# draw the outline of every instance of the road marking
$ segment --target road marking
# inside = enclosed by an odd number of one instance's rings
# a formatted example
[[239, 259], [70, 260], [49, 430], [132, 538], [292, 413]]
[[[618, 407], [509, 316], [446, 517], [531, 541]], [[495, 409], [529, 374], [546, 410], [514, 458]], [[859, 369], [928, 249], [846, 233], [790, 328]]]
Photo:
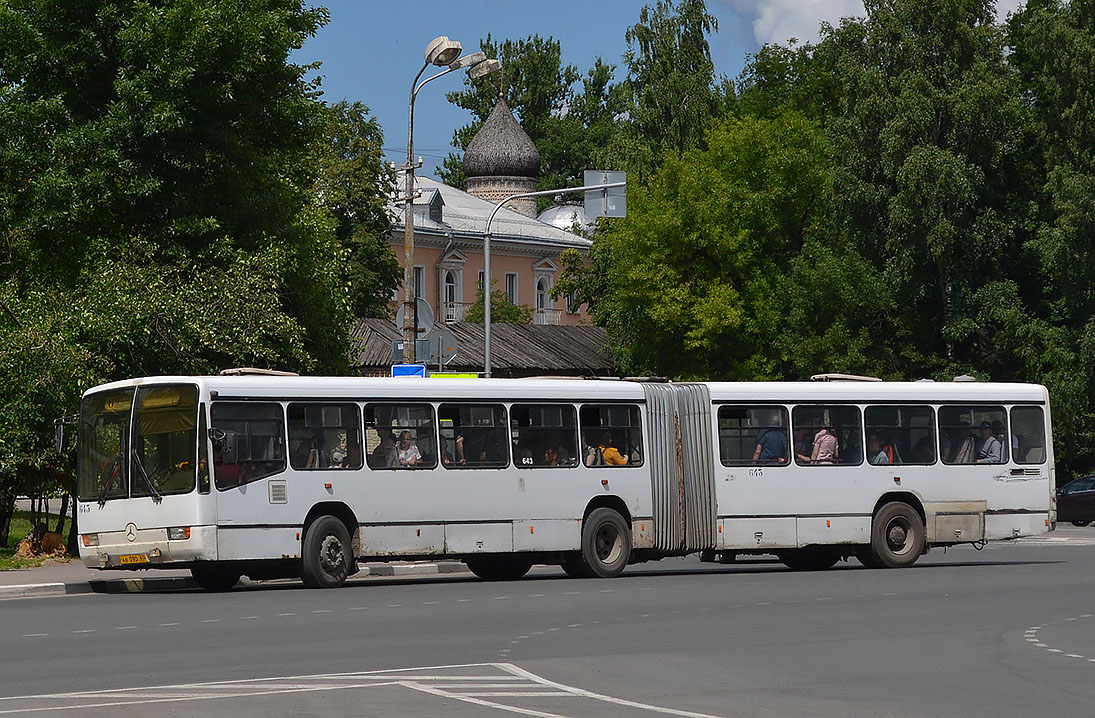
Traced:
[[[260, 679], [181, 684], [58, 694], [17, 696], [0, 698], [0, 714], [5, 715], [97, 709], [111, 707], [203, 701], [340, 690], [358, 690], [396, 686], [422, 693], [514, 714], [555, 718], [567, 715], [593, 713], [592, 706], [582, 707], [581, 701], [593, 701], [642, 710], [652, 713], [690, 718], [718, 718], [706, 714], [623, 699], [548, 680], [509, 662], [441, 666], [349, 673], [304, 675]], [[565, 713], [553, 712], [550, 701], [557, 699], [564, 702]], [[523, 704], [529, 699], [536, 699], [536, 710]]]
[[[1086, 655], [1075, 653], [1067, 653], [1062, 649], [1054, 647], [1045, 642], [1045, 640], [1039, 636], [1039, 632], [1048, 626], [1044, 625], [1038, 625], [1027, 628], [1024, 633], [1024, 638], [1032, 646], [1042, 649], [1048, 653], [1060, 654], [1064, 657], [1075, 658], [1095, 663], [1095, 658], [1090, 658]], [[1056, 623], [1062, 625], [1084, 619], [1091, 618], [1093, 614], [1083, 614], [1079, 616], [1064, 618]], [[1074, 633], [1076, 629], [1070, 627], [1070, 631]]]
[[45, 637], [49, 635], [48, 633], [35, 633], [31, 634], [23, 634], [22, 637]]

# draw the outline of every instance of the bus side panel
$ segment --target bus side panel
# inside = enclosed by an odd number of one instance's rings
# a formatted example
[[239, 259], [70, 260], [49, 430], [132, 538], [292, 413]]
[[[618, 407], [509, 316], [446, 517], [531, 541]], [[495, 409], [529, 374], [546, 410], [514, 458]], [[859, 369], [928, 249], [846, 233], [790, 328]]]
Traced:
[[235, 527], [221, 525], [217, 532], [217, 560], [276, 559], [296, 559], [300, 557], [299, 529], [292, 527]]
[[849, 544], [865, 544], [870, 542], [872, 519], [870, 515], [858, 516], [801, 517], [797, 519], [797, 538], [799, 546]]
[[387, 525], [365, 524], [360, 527], [362, 556], [432, 555], [441, 554], [445, 551], [445, 529], [443, 524], [437, 523]]
[[520, 552], [545, 551], [563, 551], [578, 550], [580, 546], [582, 526], [580, 518], [570, 520], [519, 520], [513, 522], [513, 550]]
[[457, 555], [480, 553], [491, 553], [512, 552], [514, 547], [513, 534], [513, 524], [509, 522], [494, 523], [446, 524], [445, 529], [445, 553]]
[[720, 519], [722, 543], [718, 548], [723, 549], [739, 549], [782, 548], [798, 546], [796, 517], [761, 518], [749, 517]]
[[1026, 513], [990, 514], [985, 516], [985, 540], [992, 540], [1013, 538], [1017, 536], [1031, 536], [1045, 533], [1050, 530], [1048, 525], [1049, 515], [1048, 511], [1040, 513]]

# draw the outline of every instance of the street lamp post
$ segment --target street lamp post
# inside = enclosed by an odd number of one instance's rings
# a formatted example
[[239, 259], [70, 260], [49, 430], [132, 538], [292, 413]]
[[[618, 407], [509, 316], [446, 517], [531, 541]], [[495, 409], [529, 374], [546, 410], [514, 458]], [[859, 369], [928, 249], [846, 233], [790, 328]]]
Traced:
[[604, 190], [622, 187], [626, 187], [626, 182], [614, 182], [570, 188], [565, 188], [513, 194], [506, 197], [495, 205], [487, 220], [484, 233], [484, 373], [485, 378], [491, 378], [491, 292], [492, 288], [491, 271], [491, 225], [495, 217], [504, 205], [515, 199], [544, 196], [592, 190]]
[[[404, 244], [404, 270], [403, 289], [404, 293], [403, 344], [403, 362], [412, 362], [416, 361], [416, 298], [414, 292], [414, 250], [413, 203], [416, 196], [414, 174], [418, 164], [414, 162], [413, 139], [414, 105], [417, 94], [422, 87], [433, 80], [456, 70], [467, 68], [471, 78], [475, 79], [500, 69], [502, 64], [497, 60], [487, 58], [481, 51], [461, 56], [462, 47], [459, 42], [451, 40], [446, 36], [439, 36], [428, 44], [425, 51], [425, 63], [414, 79], [410, 93], [407, 161], [404, 167], [405, 175], [404, 216], [405, 231]], [[421, 75], [432, 65], [448, 68], [420, 82]]]

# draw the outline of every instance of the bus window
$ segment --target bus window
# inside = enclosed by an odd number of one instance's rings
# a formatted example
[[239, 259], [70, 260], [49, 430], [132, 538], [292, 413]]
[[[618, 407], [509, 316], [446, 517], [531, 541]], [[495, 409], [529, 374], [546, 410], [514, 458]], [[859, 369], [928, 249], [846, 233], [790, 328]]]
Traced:
[[1042, 408], [1037, 406], [1012, 407], [1011, 414], [1012, 425], [1011, 442], [1011, 451], [1014, 462], [1022, 464], [1040, 464], [1046, 462], [1045, 422]]
[[827, 465], [838, 464], [857, 465], [862, 463], [863, 447], [859, 408], [855, 406], [831, 405], [797, 406], [792, 411], [794, 432], [793, 449], [797, 465]]
[[997, 464], [1007, 461], [1009, 440], [1007, 436], [1006, 413], [1003, 406], [943, 406], [939, 408], [939, 455], [944, 464]]
[[933, 409], [925, 406], [869, 406], [864, 411], [868, 451], [867, 462], [873, 464], [916, 464], [925, 465], [935, 463], [936, 448]]
[[637, 466], [642, 464], [642, 443], [639, 407], [634, 405], [584, 405], [580, 411], [580, 426], [583, 443], [583, 463], [587, 466]]
[[80, 409], [79, 440], [79, 480], [78, 495], [81, 500], [89, 501], [128, 497], [128, 476], [129, 462], [122, 459], [128, 454], [130, 413], [134, 392], [131, 387], [120, 390], [91, 394], [83, 398]]
[[131, 468], [131, 496], [141, 496], [186, 493], [194, 490], [196, 477], [196, 450], [197, 386], [145, 386], [137, 392], [133, 464]]
[[441, 404], [438, 409], [438, 415], [441, 437], [443, 463], [450, 468], [502, 468], [508, 465], [508, 432], [505, 407], [501, 405], [487, 404]]
[[214, 481], [218, 490], [225, 490], [279, 473], [286, 468], [284, 419], [281, 405], [273, 402], [215, 402], [211, 408], [211, 435], [214, 442], [213, 449]]
[[289, 433], [290, 463], [293, 468], [299, 470], [328, 469], [360, 469], [362, 465], [360, 414], [357, 404], [339, 403], [290, 403], [287, 409], [287, 420]]
[[513, 405], [510, 410], [514, 464], [519, 468], [558, 467], [577, 466], [578, 459], [576, 411], [571, 405]]
[[424, 469], [437, 467], [438, 455], [433, 429], [434, 421], [434, 410], [432, 405], [425, 403], [370, 403], [365, 409], [367, 463], [371, 469]]
[[724, 466], [785, 465], [789, 463], [789, 442], [787, 409], [779, 406], [724, 406], [719, 407], [718, 413], [720, 456]]

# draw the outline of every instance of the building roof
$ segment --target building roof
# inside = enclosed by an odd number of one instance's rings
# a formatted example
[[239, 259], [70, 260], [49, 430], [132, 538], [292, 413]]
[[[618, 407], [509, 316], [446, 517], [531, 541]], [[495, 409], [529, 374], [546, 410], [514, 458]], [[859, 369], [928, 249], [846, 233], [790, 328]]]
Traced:
[[536, 146], [517, 121], [503, 98], [499, 97], [490, 115], [465, 149], [463, 160], [464, 173], [468, 177], [506, 176], [508, 177], [539, 178], [541, 158]]
[[[500, 323], [492, 323], [492, 374], [499, 376], [569, 375], [578, 376], [596, 376], [611, 375], [615, 369], [603, 327], [585, 325], [571, 326]], [[392, 360], [392, 342], [401, 338], [401, 332], [393, 321], [384, 319], [359, 319], [351, 331], [352, 350], [351, 362], [362, 374], [387, 373]], [[484, 324], [463, 322], [443, 325], [452, 333], [458, 350], [452, 361], [446, 364], [445, 371], [481, 372], [483, 367]]]
[[[495, 204], [430, 178], [415, 176], [416, 188], [422, 194], [414, 200], [415, 211], [414, 224], [415, 233], [482, 238], [486, 228], [486, 222], [494, 208]], [[551, 246], [560, 249], [572, 248], [587, 250], [592, 244], [591, 240], [503, 207], [498, 211], [491, 225], [492, 239]], [[396, 233], [402, 233], [404, 227], [402, 206], [396, 204], [393, 197], [388, 206]], [[439, 220], [430, 218], [430, 202], [437, 206], [439, 194], [442, 206]]]

